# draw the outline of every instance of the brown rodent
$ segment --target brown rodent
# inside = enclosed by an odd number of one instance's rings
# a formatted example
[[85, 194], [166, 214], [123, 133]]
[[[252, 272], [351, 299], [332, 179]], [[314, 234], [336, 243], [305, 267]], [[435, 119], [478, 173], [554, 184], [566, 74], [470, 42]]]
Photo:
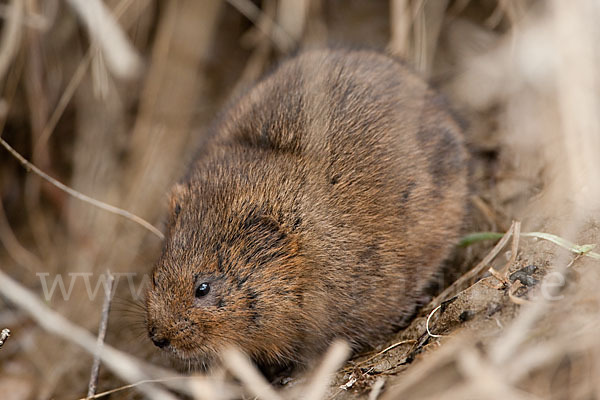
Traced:
[[385, 55], [369, 51], [309, 51], [285, 63], [230, 105], [211, 128], [213, 135], [192, 164], [186, 177], [172, 190], [170, 215], [163, 252], [153, 271], [152, 284], [147, 293], [147, 325], [150, 338], [159, 347], [192, 364], [208, 364], [217, 357], [220, 349], [235, 344], [261, 365], [303, 365], [322, 352], [336, 337], [349, 341], [355, 349], [377, 343], [398, 329], [423, 297], [423, 289], [436, 276], [455, 243], [466, 210], [467, 180], [467, 157], [460, 130], [437, 93], [405, 66]]

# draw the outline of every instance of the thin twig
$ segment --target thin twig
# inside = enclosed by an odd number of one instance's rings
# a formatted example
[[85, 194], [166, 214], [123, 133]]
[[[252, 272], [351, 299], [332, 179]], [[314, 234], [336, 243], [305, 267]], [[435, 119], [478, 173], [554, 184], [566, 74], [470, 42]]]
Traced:
[[108, 272], [107, 275], [107, 280], [105, 288], [106, 292], [102, 310], [102, 315], [97, 338], [97, 350], [94, 357], [88, 389], [87, 397], [90, 398], [95, 395], [98, 379], [100, 364], [100, 353], [102, 352], [108, 324], [108, 318], [110, 310], [112, 295], [112, 290], [114, 282], [114, 276]]
[[143, 219], [127, 211], [100, 201], [78, 192], [46, 174], [34, 165], [28, 161], [9, 145], [4, 139], [0, 138], [0, 144], [14, 156], [28, 171], [32, 171], [43, 179], [72, 196], [82, 201], [86, 202], [104, 210], [128, 219], [142, 226], [154, 234], [162, 240], [164, 239], [164, 235], [156, 228], [151, 224]]

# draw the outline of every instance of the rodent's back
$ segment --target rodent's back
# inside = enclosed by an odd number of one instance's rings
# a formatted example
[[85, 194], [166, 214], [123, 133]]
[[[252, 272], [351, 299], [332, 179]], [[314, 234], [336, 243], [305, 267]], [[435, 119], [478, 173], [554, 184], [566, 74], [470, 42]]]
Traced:
[[[414, 309], [426, 284], [436, 275], [457, 237], [465, 211], [467, 166], [460, 130], [445, 108], [439, 96], [406, 67], [386, 56], [370, 51], [310, 51], [285, 63], [229, 107], [212, 128], [216, 135], [193, 164], [185, 181], [174, 190], [173, 201], [179, 210], [171, 220], [165, 250], [154, 274], [165, 274], [164, 283], [149, 290], [149, 329], [161, 324], [161, 335], [175, 337], [172, 327], [182, 323], [169, 313], [195, 316], [205, 330], [236, 330], [225, 341], [197, 333], [197, 339], [181, 340], [179, 346], [197, 357], [210, 357], [225, 344], [237, 344], [257, 360], [265, 362], [305, 361], [322, 350], [334, 338], [341, 337], [358, 346], [375, 343], [396, 329]], [[198, 281], [198, 273], [219, 282], [219, 303], [188, 311], [195, 300], [182, 301], [173, 292], [173, 285], [184, 297]], [[178, 349], [173, 337], [169, 344], [178, 355], [189, 357]], [[166, 300], [160, 296], [169, 290]]]

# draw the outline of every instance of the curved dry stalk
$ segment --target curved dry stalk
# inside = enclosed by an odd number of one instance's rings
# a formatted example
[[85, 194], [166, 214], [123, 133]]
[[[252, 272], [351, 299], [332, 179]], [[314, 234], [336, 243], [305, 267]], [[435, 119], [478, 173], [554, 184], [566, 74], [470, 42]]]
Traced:
[[441, 304], [438, 306], [430, 312], [427, 318], [426, 323], [426, 328], [427, 334], [431, 337], [436, 338], [440, 338], [445, 336], [443, 335], [441, 335], [432, 333], [429, 327], [430, 321], [432, 317], [442, 306]]
[[[399, 342], [397, 342], [391, 345], [371, 356], [367, 359], [358, 363], [354, 366], [354, 368], [363, 366], [364, 365], [373, 360], [377, 357], [384, 354], [393, 349], [394, 349], [399, 346], [405, 344], [413, 344], [417, 342], [417, 341], [413, 339], [409, 339], [407, 340], [403, 340]], [[344, 371], [348, 371], [347, 367]]]
[[99, 208], [130, 220], [142, 226], [154, 234], [162, 240], [164, 239], [164, 235], [154, 226], [145, 220], [127, 211], [92, 198], [69, 187], [48, 175], [27, 160], [7, 143], [4, 139], [0, 138], [0, 144], [16, 158], [28, 171], [32, 171], [43, 179], [72, 196], [82, 201], [86, 202]]

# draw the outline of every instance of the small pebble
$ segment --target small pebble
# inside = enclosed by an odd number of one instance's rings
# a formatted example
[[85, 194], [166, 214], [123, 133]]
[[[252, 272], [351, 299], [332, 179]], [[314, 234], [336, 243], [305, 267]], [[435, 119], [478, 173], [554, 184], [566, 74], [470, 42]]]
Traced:
[[533, 265], [529, 265], [511, 274], [509, 278], [511, 282], [518, 280], [525, 286], [535, 286], [539, 281], [532, 276], [530, 276], [538, 270], [537, 266]]

